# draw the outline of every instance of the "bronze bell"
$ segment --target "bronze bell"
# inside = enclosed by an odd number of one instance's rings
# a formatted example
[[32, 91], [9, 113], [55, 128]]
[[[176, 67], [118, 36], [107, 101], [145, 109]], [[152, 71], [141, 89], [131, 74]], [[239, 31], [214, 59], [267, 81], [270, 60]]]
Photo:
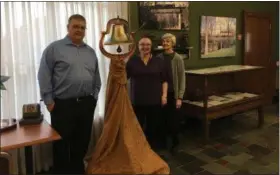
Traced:
[[132, 43], [132, 42], [129, 36], [126, 32], [125, 29], [124, 24], [113, 24], [110, 31], [109, 37], [104, 43], [104, 45], [118, 45], [126, 43]]

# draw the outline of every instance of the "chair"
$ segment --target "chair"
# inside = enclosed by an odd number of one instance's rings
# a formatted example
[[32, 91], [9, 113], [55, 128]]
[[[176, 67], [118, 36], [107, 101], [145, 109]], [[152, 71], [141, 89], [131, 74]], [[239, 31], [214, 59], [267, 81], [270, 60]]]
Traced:
[[0, 152], [0, 174], [6, 174], [4, 175], [12, 174], [12, 159], [11, 155], [5, 152]]

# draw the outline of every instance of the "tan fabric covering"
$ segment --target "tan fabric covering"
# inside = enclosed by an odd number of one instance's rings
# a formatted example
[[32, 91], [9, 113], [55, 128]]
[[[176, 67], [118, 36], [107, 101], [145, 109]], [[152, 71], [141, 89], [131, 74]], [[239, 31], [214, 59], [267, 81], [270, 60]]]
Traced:
[[87, 161], [88, 165], [86, 169], [86, 174], [170, 174], [170, 169], [166, 162], [161, 159], [150, 147], [137, 120], [128, 95], [126, 85], [127, 82], [125, 68], [125, 63], [122, 61], [116, 61], [112, 60], [111, 62], [107, 88], [104, 127], [101, 136], [98, 141], [91, 157]]

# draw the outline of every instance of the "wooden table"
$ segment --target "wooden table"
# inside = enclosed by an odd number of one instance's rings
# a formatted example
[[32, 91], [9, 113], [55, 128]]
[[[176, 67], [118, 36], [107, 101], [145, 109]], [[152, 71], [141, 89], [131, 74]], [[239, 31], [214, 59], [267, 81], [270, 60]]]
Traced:
[[[6, 131], [0, 134], [1, 140], [0, 144], [1, 146], [1, 151], [8, 151], [13, 149], [17, 149], [21, 148], [26, 147], [29, 149], [29, 155], [25, 157], [30, 161], [30, 155], [32, 160], [32, 150], [31, 146], [45, 143], [61, 139], [60, 135], [45, 121], [44, 120], [41, 124], [29, 125], [23, 125], [25, 126], [18, 125], [16, 129], [12, 129], [8, 131]], [[34, 170], [30, 170], [34, 172], [35, 170], [32, 168]], [[29, 173], [28, 170], [27, 173]], [[31, 156], [30, 154], [31, 151]]]
[[209, 139], [209, 129], [210, 121], [215, 119], [232, 115], [254, 109], [258, 109], [258, 118], [259, 120], [258, 125], [260, 128], [263, 124], [264, 120], [262, 105], [263, 107], [263, 86], [261, 86], [261, 80], [257, 86], [249, 81], [254, 77], [258, 77], [259, 73], [262, 73], [263, 67], [250, 66], [244, 65], [229, 65], [225, 66], [186, 71], [187, 86], [182, 108], [184, 113], [188, 116], [193, 116], [197, 117], [203, 121], [205, 141]]
[[6, 151], [14, 149], [21, 148], [26, 146], [30, 146], [44, 143], [56, 140], [58, 140], [61, 138], [59, 134], [45, 121], [44, 120], [41, 124], [31, 125], [20, 126], [18, 124], [17, 129], [13, 129], [9, 131], [6, 131], [0, 134], [1, 140], [1, 151]]

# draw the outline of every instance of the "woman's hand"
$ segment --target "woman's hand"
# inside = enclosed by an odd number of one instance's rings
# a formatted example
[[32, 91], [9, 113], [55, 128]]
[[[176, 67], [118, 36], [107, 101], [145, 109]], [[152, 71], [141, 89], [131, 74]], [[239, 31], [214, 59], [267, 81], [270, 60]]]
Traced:
[[167, 103], [167, 97], [166, 96], [162, 96], [161, 98], [161, 102], [162, 106], [166, 105]]
[[177, 109], [181, 108], [182, 104], [182, 100], [181, 99], [177, 99], [176, 102], [176, 107]]

